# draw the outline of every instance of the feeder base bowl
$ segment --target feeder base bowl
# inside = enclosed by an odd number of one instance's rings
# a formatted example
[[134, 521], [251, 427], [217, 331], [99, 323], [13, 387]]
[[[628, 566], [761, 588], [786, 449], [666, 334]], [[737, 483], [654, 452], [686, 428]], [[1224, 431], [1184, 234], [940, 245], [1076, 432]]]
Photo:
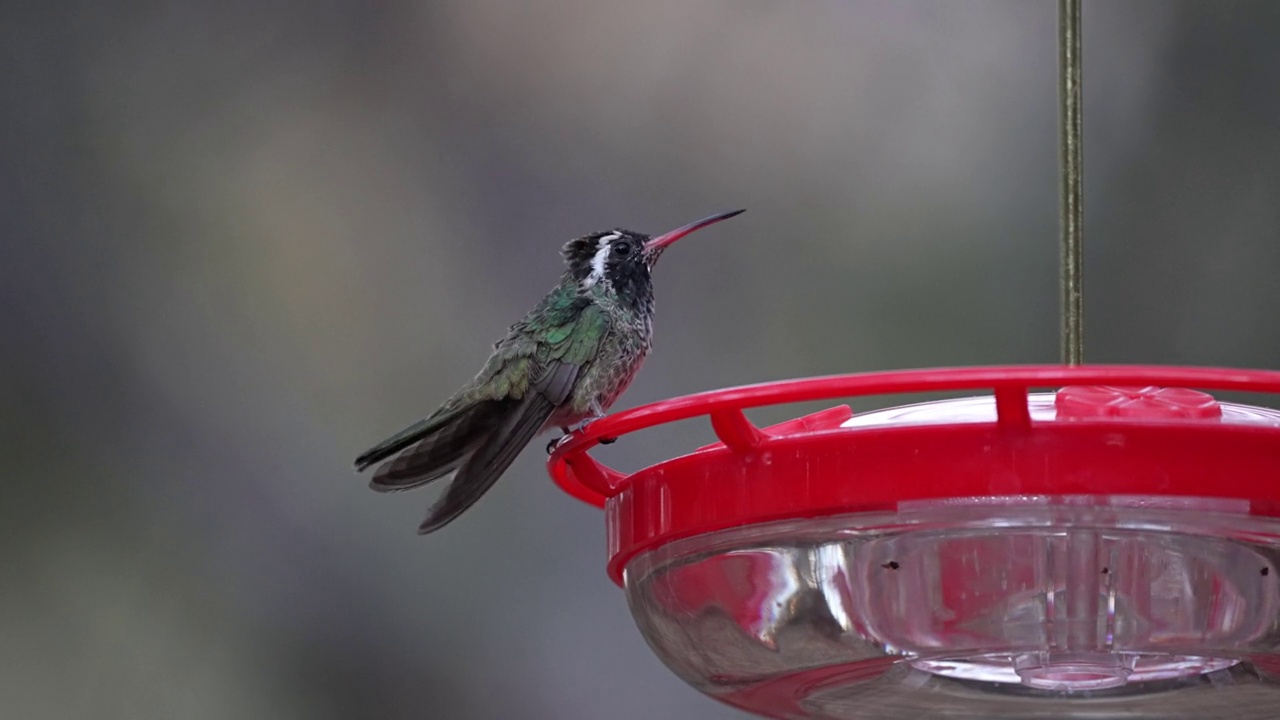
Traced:
[[678, 541], [637, 556], [626, 568], [624, 585], [641, 631], [660, 658], [686, 681], [722, 701], [768, 717], [885, 720], [940, 716], [951, 718], [1045, 718], [1048, 711], [1100, 720], [1223, 718], [1269, 720], [1280, 717], [1280, 685], [1271, 671], [1280, 666], [1280, 583], [1274, 568], [1280, 556], [1280, 520], [1250, 515], [1248, 502], [1216, 499], [1079, 496], [1023, 496], [903, 503], [896, 512], [857, 513], [727, 530]]

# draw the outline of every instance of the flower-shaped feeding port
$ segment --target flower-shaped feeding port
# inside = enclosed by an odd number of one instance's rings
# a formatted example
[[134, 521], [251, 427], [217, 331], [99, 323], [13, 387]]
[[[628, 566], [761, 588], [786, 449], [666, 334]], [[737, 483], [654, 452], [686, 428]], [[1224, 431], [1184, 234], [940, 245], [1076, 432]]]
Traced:
[[[552, 477], [568, 494], [606, 508], [609, 575], [623, 587], [640, 630], [664, 663], [698, 690], [745, 710], [772, 718], [1029, 718], [1273, 719], [1280, 710], [1280, 410], [1218, 401], [1208, 390], [1280, 394], [1280, 373], [1250, 370], [1121, 366], [1032, 366], [904, 371], [805, 379], [722, 390], [660, 402], [601, 419], [559, 445], [548, 462]], [[699, 415], [708, 417], [720, 442], [627, 475], [606, 467], [588, 453], [600, 440]], [[743, 412], [754, 407], [823, 399], [972, 390], [978, 395], [855, 414], [843, 405], [767, 428], [756, 427]]]

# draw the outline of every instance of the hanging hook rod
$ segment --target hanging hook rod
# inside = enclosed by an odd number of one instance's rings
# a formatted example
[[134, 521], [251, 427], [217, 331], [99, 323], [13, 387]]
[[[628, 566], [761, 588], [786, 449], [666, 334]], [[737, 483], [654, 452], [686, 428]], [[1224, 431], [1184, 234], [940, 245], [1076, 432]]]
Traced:
[[1059, 0], [1058, 8], [1059, 30], [1059, 63], [1060, 207], [1062, 358], [1066, 365], [1080, 365], [1083, 361], [1082, 225], [1083, 221], [1082, 192], [1083, 156], [1082, 116], [1081, 0]]

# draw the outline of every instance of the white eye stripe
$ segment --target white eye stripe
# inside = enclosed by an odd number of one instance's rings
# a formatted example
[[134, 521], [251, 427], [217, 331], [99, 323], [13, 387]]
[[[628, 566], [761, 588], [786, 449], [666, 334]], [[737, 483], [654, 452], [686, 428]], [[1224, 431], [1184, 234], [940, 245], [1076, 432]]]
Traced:
[[600, 237], [598, 241], [598, 248], [591, 262], [591, 273], [583, 282], [583, 287], [588, 288], [592, 287], [604, 277], [606, 261], [610, 250], [610, 243], [622, 236], [617, 233], [612, 233], [607, 235]]

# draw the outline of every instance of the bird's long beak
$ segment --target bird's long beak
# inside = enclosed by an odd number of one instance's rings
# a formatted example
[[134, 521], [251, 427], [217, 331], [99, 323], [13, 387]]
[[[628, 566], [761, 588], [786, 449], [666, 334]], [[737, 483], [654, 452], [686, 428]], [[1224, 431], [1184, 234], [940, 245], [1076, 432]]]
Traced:
[[689, 224], [651, 239], [645, 244], [645, 252], [655, 259], [664, 249], [687, 235], [705, 227], [726, 219], [731, 218], [745, 212], [745, 208], [733, 211], [717, 214]]

